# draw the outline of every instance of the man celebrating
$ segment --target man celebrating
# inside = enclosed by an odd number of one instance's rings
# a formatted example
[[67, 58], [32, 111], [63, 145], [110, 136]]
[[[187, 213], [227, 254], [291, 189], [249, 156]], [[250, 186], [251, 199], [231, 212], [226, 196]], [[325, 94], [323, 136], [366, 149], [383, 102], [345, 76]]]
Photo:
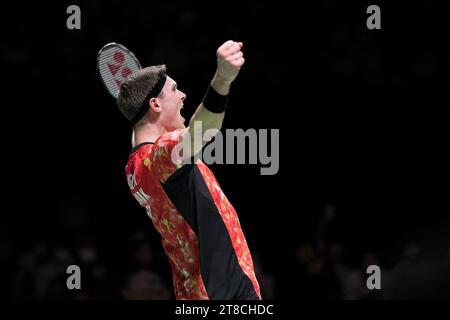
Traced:
[[[127, 180], [132, 193], [141, 205], [145, 208], [155, 227], [161, 236], [163, 246], [171, 264], [176, 299], [261, 299], [259, 285], [255, 275], [252, 258], [235, 210], [222, 191], [214, 175], [203, 162], [195, 158], [206, 142], [201, 139], [195, 142], [194, 123], [200, 120], [202, 133], [210, 129], [220, 130], [223, 120], [231, 84], [235, 79], [244, 63], [242, 43], [229, 40], [217, 50], [217, 69], [202, 101], [186, 128], [184, 124], [185, 119], [180, 114], [186, 95], [178, 89], [175, 81], [166, 75], [166, 69], [164, 65], [147, 67], [133, 74], [121, 85], [117, 102], [120, 110], [133, 125], [132, 148], [126, 168]], [[192, 147], [182, 149], [182, 153], [177, 158], [174, 148], [181, 143]]]

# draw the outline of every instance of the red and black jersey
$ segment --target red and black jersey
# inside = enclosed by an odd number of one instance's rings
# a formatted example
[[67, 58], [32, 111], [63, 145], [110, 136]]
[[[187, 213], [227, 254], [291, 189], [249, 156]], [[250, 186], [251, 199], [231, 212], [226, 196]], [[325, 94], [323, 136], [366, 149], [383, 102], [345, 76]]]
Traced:
[[154, 225], [161, 236], [163, 246], [171, 264], [176, 299], [261, 299], [259, 285], [255, 275], [252, 258], [237, 215], [233, 207], [222, 191], [214, 175], [204, 163], [199, 160], [192, 164], [176, 164], [172, 161], [171, 152], [181, 139], [183, 129], [167, 133], [159, 137], [155, 143], [144, 143], [137, 146], [131, 151], [126, 168], [127, 180], [133, 195], [146, 210]]

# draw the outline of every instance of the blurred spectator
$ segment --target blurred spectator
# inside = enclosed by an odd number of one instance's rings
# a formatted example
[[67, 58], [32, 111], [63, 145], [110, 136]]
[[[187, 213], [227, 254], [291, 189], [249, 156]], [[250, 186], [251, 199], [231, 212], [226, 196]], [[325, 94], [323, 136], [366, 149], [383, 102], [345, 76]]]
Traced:
[[153, 272], [148, 270], [143, 270], [132, 273], [129, 277], [128, 276], [125, 286], [122, 291], [123, 298], [127, 300], [166, 300], [171, 298], [171, 295], [168, 289], [163, 282], [160, 276]]
[[13, 298], [18, 299], [62, 299], [67, 298], [68, 292], [66, 285], [66, 267], [72, 263], [73, 259], [71, 255], [67, 250], [60, 248], [52, 251], [46, 242], [38, 242], [32, 249], [19, 257], [17, 270], [14, 278], [13, 291]]
[[109, 279], [107, 277], [107, 270], [100, 258], [95, 240], [91, 237], [85, 236], [77, 246], [77, 259], [76, 263], [80, 268], [81, 272], [82, 286], [81, 290], [73, 290], [72, 294], [72, 299], [92, 299], [104, 297], [108, 297], [109, 293], [107, 292]]
[[449, 248], [443, 257], [435, 258], [426, 258], [419, 246], [413, 244], [406, 247], [404, 251], [401, 259], [393, 269], [391, 273], [391, 283], [385, 295], [385, 299], [450, 299], [450, 250]]
[[335, 271], [326, 256], [322, 255], [314, 246], [311, 242], [306, 242], [301, 244], [296, 248], [292, 264], [288, 270], [288, 274], [284, 281], [284, 288], [282, 293], [286, 298], [295, 299], [338, 299], [340, 296], [340, 289], [338, 279]]
[[261, 294], [264, 300], [271, 300], [275, 299], [276, 291], [277, 290], [276, 285], [276, 281], [273, 275], [263, 271], [263, 268], [260, 255], [256, 251], [252, 255], [256, 277], [259, 283], [260, 287]]
[[132, 255], [132, 261], [131, 269], [126, 277], [126, 282], [121, 292], [123, 299], [141, 300], [152, 299], [159, 300], [172, 298], [172, 294], [168, 286], [164, 281], [162, 277], [159, 273], [152, 245], [143, 232], [136, 232], [132, 239], [132, 247], [131, 251]]
[[[359, 268], [352, 269], [350, 268], [341, 268], [339, 275], [340, 281], [342, 288], [342, 298], [347, 300], [368, 299], [379, 299], [381, 296], [381, 290], [368, 290], [366, 281], [370, 275], [366, 272], [368, 266], [373, 265], [378, 265], [381, 269], [379, 258], [373, 253], [368, 252], [364, 254]], [[382, 288], [386, 281], [385, 277], [386, 273], [383, 269], [381, 280], [382, 278]]]

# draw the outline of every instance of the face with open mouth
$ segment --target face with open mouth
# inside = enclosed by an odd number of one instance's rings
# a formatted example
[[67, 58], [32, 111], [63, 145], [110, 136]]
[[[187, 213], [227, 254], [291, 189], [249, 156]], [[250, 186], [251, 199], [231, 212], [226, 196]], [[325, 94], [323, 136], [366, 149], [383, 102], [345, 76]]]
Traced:
[[181, 115], [181, 111], [184, 107], [184, 101], [187, 95], [181, 91], [177, 87], [177, 83], [173, 79], [168, 76], [166, 80], [165, 84], [162, 90], [162, 94], [159, 98], [161, 101], [161, 120], [164, 125], [168, 131], [171, 131], [183, 128], [185, 128], [185, 118]]

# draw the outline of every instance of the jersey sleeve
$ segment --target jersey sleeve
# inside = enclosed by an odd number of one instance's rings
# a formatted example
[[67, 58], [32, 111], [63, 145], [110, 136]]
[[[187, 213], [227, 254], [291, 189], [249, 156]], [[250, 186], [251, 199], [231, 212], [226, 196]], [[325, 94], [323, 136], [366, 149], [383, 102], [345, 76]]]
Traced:
[[180, 150], [183, 132], [189, 129], [181, 129], [166, 133], [162, 135], [156, 140], [151, 152], [152, 166], [152, 170], [158, 179], [162, 182], [166, 182], [169, 177], [178, 169], [183, 165], [180, 155]]

